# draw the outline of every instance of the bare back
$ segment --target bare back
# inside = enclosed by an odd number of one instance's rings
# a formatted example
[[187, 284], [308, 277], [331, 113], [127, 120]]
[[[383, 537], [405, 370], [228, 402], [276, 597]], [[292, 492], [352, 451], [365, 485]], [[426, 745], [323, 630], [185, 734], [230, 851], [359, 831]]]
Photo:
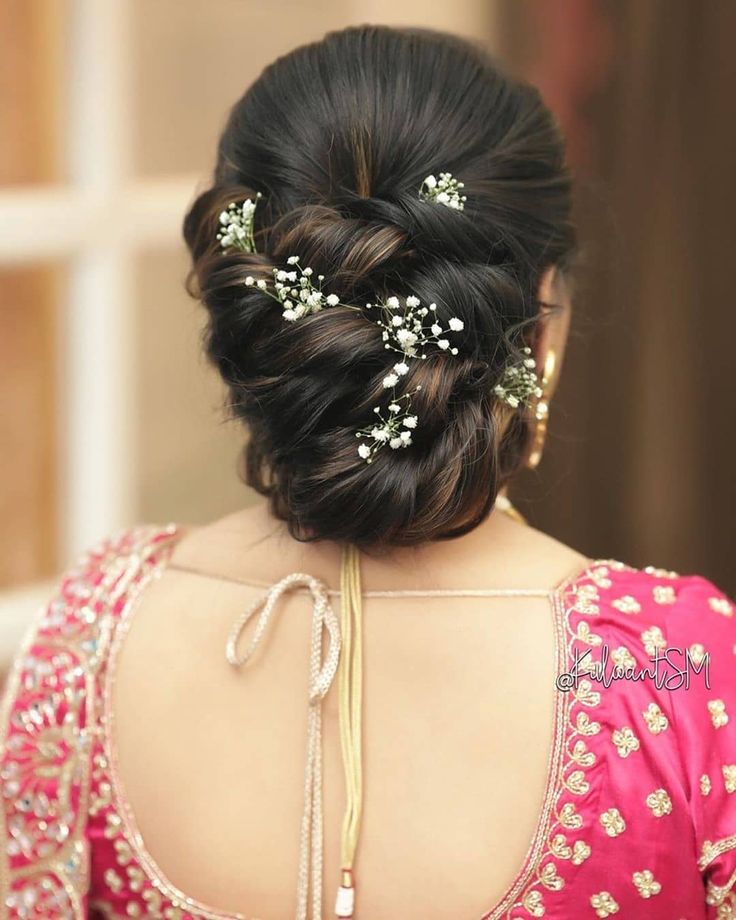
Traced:
[[[552, 597], [543, 594], [586, 565], [585, 557], [496, 511], [485, 525], [459, 540], [362, 559], [363, 589], [414, 590], [425, 596], [368, 596], [365, 600], [364, 766], [365, 782], [364, 817], [357, 865], [360, 882], [359, 915], [377, 920], [399, 916], [434, 918], [481, 917], [496, 904], [518, 873], [542, 815], [553, 735], [556, 656]], [[241, 672], [225, 663], [225, 641], [234, 620], [272, 584], [291, 571], [309, 572], [333, 588], [339, 585], [339, 553], [333, 544], [297, 544], [259, 508], [234, 515], [183, 536], [162, 576], [141, 595], [130, 628], [112, 662], [114, 733], [122, 785], [149, 855], [168, 879], [188, 895], [221, 911], [277, 920], [293, 916], [304, 783], [310, 615], [308, 596], [282, 596], [273, 626], [255, 659]], [[334, 688], [324, 707], [325, 877], [327, 907], [331, 904], [339, 874], [339, 835], [345, 799]], [[532, 593], [477, 597], [426, 597], [436, 589], [526, 589]]]

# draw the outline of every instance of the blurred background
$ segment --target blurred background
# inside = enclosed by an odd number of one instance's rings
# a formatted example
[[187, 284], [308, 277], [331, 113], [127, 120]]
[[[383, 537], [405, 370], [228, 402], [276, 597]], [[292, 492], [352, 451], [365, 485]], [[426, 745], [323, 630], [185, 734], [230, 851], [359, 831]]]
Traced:
[[135, 522], [203, 522], [254, 500], [235, 473], [243, 433], [222, 418], [222, 389], [200, 355], [201, 312], [182, 290], [187, 264], [180, 236], [181, 218], [196, 189], [206, 184], [226, 110], [271, 59], [332, 29], [367, 22], [440, 28], [469, 36], [487, 46], [513, 71], [535, 82], [567, 131], [571, 162], [578, 179], [578, 217], [584, 249], [578, 276], [573, 340], [558, 397], [553, 405], [547, 450], [539, 471], [521, 476], [512, 496], [533, 523], [591, 555], [702, 573], [734, 594], [734, 383], [732, 352], [736, 329], [732, 284], [736, 187], [736, 55], [736, 3], [728, 0], [470, 0], [435, 5], [414, 0], [1, 0], [0, 13], [0, 669], [33, 610], [47, 597], [57, 573], [100, 537]]

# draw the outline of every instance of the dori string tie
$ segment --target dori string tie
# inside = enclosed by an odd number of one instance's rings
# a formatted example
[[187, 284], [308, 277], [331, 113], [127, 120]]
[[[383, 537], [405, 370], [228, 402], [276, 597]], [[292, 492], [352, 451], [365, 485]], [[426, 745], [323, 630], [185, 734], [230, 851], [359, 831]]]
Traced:
[[[257, 601], [235, 621], [228, 637], [226, 647], [226, 659], [231, 666], [238, 668], [248, 663], [257, 649], [266, 631], [277, 601], [282, 594], [296, 587], [308, 587], [313, 599], [310, 662], [307, 757], [305, 776], [304, 810], [301, 825], [296, 920], [307, 920], [310, 885], [311, 878], [312, 920], [322, 920], [323, 837], [322, 776], [322, 700], [331, 686], [340, 658], [340, 631], [337, 619], [330, 605], [327, 588], [321, 581], [302, 573], [294, 573], [287, 576], [272, 587], [265, 596]], [[242, 632], [250, 620], [260, 610], [251, 642], [243, 654], [238, 655], [237, 646]], [[326, 654], [323, 661], [323, 634], [326, 629], [329, 641]]]

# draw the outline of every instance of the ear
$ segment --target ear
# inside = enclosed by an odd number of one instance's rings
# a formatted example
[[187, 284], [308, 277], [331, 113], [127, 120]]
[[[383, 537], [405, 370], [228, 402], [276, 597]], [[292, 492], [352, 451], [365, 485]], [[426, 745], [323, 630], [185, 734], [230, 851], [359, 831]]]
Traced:
[[548, 266], [541, 276], [538, 292], [538, 299], [540, 303], [540, 317], [536, 327], [532, 351], [537, 364], [538, 373], [541, 380], [546, 370], [551, 373], [547, 393], [549, 398], [554, 391], [560, 371], [568, 338], [572, 309], [569, 289], [561, 272], [554, 266]]

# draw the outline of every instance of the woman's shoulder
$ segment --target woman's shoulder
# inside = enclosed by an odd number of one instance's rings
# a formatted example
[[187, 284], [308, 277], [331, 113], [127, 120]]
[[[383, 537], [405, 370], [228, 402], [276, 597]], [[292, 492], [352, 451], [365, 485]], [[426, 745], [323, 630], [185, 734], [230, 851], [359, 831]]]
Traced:
[[563, 690], [572, 689], [574, 701], [593, 710], [577, 730], [592, 737], [586, 739], [598, 764], [606, 763], [604, 795], [620, 805], [620, 812], [631, 825], [650, 809], [664, 818], [683, 808], [695, 844], [697, 864], [706, 884], [708, 903], [715, 906], [723, 903], [736, 879], [736, 612], [732, 600], [711, 580], [699, 574], [683, 574], [652, 566], [640, 568], [615, 560], [599, 558], [565, 586], [569, 673]]
[[629, 661], [629, 653], [640, 663], [646, 663], [656, 656], [666, 659], [672, 667], [679, 656], [681, 664], [698, 668], [704, 660], [714, 681], [736, 687], [736, 606], [723, 590], [711, 580], [700, 574], [680, 574], [669, 569], [651, 566], [641, 568], [613, 559], [599, 559], [593, 561], [566, 585], [567, 608], [572, 630], [584, 636], [590, 631], [595, 646], [607, 648], [609, 655], [617, 649], [624, 649], [618, 657]]
[[704, 615], [717, 614], [725, 621], [736, 621], [736, 609], [732, 601], [721, 588], [702, 574], [681, 574], [672, 570], [649, 565], [641, 568], [616, 559], [596, 559], [591, 561], [572, 579], [572, 593], [594, 595], [599, 603], [604, 606], [609, 617], [630, 617], [646, 613], [666, 616], [671, 620], [674, 613], [678, 625], [682, 625], [685, 619], [696, 619]]

